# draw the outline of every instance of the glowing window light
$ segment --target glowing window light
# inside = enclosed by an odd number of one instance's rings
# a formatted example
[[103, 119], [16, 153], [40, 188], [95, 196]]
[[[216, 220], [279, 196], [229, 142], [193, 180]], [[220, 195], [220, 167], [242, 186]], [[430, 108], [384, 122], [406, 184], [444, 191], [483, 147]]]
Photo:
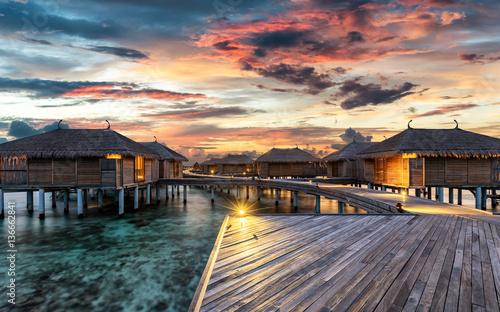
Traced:
[[106, 159], [120, 159], [123, 157], [119, 154], [107, 154], [106, 157]]

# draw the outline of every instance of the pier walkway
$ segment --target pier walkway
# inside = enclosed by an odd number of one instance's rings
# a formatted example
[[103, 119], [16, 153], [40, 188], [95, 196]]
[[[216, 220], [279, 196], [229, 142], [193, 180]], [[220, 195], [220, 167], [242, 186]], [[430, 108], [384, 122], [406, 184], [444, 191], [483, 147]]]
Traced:
[[414, 215], [410, 214], [388, 215], [259, 215], [242, 218], [228, 216], [225, 220], [189, 311], [500, 311], [500, 225], [453, 215]]

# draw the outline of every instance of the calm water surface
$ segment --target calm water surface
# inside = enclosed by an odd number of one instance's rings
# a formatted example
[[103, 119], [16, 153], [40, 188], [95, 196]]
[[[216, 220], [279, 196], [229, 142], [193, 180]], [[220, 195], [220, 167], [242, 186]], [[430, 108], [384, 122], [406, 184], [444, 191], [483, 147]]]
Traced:
[[[51, 209], [50, 193], [46, 195], [46, 220], [38, 220], [38, 197], [35, 191], [35, 213], [29, 214], [26, 209], [26, 193], [8, 193], [4, 201], [16, 203], [16, 309], [7, 303], [8, 297], [5, 291], [0, 294], [0, 311], [187, 311], [225, 215], [234, 213], [231, 202], [235, 202], [234, 191], [230, 194], [224, 191], [217, 190], [215, 204], [211, 204], [209, 189], [188, 188], [188, 203], [183, 205], [182, 194], [165, 202], [165, 188], [161, 192], [161, 202], [146, 208], [143, 202], [138, 212], [132, 213], [133, 198], [126, 199], [125, 217], [119, 220], [117, 209], [113, 207], [113, 194], [104, 199], [107, 206], [102, 214], [97, 213], [96, 201], [90, 201], [83, 220], [77, 219], [75, 194], [71, 194], [70, 214], [64, 215], [62, 199], [57, 201], [58, 209]], [[254, 213], [279, 212], [293, 212], [290, 193], [283, 191], [278, 209], [274, 205], [274, 197], [269, 190], [265, 190], [263, 200], [256, 202], [256, 189], [250, 188], [248, 203], [256, 203], [252, 209]], [[0, 261], [0, 273], [2, 277], [2, 285], [7, 285], [9, 278], [6, 273], [9, 263], [7, 259], [7, 219], [0, 222], [1, 242], [4, 257]], [[315, 197], [299, 193], [299, 212], [314, 212]], [[337, 212], [337, 201], [322, 199], [322, 212]], [[348, 206], [344, 212], [364, 212]], [[241, 196], [245, 201], [246, 189], [242, 188]]]

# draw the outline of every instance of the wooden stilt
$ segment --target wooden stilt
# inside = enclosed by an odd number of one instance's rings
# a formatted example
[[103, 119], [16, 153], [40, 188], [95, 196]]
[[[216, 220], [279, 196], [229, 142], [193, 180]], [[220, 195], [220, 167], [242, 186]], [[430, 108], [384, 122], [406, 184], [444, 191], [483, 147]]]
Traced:
[[382, 185], [381, 189], [382, 191], [386, 191], [386, 186], [384, 185]]
[[175, 186], [173, 185], [171, 186], [171, 190], [172, 198], [176, 197], [175, 196]]
[[482, 210], [486, 210], [487, 200], [487, 191], [486, 193], [487, 189], [486, 188], [482, 188], [481, 199], [481, 208]]
[[449, 188], [449, 193], [448, 195], [449, 203], [452, 204], [454, 203], [454, 199], [453, 188]]
[[458, 205], [462, 205], [462, 190], [463, 189], [459, 188], [457, 190], [457, 203]]
[[427, 199], [432, 199], [432, 187], [427, 187]]
[[70, 190], [66, 189], [63, 191], [64, 209], [64, 213], [67, 214], [69, 213], [69, 191]]
[[84, 195], [82, 189], [77, 189], [77, 207], [78, 219], [82, 219], [83, 217], [83, 206], [84, 208], [83, 197]]
[[98, 212], [103, 212], [103, 191], [100, 189], [97, 190], [98, 204]]
[[177, 195], [180, 195], [180, 185], [175, 186], [177, 187]]
[[215, 193], [214, 195], [215, 191], [215, 188], [212, 186], [210, 186], [211, 194], [211, 202], [214, 203], [215, 199]]
[[121, 188], [118, 192], [119, 211], [119, 217], [122, 218], [124, 214], [124, 190], [122, 189]]
[[246, 199], [249, 199], [249, 186], [246, 186]]
[[134, 210], [137, 210], [139, 207], [139, 188], [137, 185], [134, 189]]
[[95, 189], [90, 189], [91, 196], [91, 200], [95, 200]]
[[417, 197], [421, 197], [421, 189], [415, 189], [415, 196]]
[[187, 186], [185, 185], [183, 185], [183, 203], [187, 203]]
[[319, 214], [321, 213], [320, 208], [320, 196], [318, 195], [316, 195], [316, 202], [315, 211], [318, 215]]
[[237, 188], [237, 199], [240, 199], [241, 197], [241, 191], [239, 186], [235, 187]]
[[443, 202], [444, 202], [444, 188], [442, 187], [437, 187], [436, 189], [436, 193], [438, 201]]
[[4, 202], [5, 198], [4, 197], [4, 193], [3, 189], [0, 189], [0, 219], [3, 220], [5, 216], [4, 211]]
[[83, 208], [86, 209], [88, 208], [88, 190], [86, 189], [84, 189], [82, 190], [83, 194]]
[[151, 185], [149, 184], [147, 184], [146, 191], [146, 205], [149, 206], [151, 202]]
[[52, 208], [55, 209], [57, 207], [56, 202], [56, 198], [57, 194], [56, 191], [52, 191], [51, 194], [52, 204]]
[[156, 186], [156, 198], [158, 204], [160, 201], [160, 186], [158, 183]]
[[278, 206], [279, 204], [279, 194], [277, 190], [275, 190], [275, 206]]
[[39, 189], [39, 219], [45, 219], [45, 194], [43, 189]]
[[27, 209], [29, 213], [33, 213], [33, 191], [27, 191]]
[[166, 192], [164, 193], [166, 193], [165, 198], [166, 196], [166, 201], [167, 199], [168, 201], [169, 197], [168, 185], [166, 185], [165, 190], [166, 188]]
[[476, 199], [475, 208], [477, 209], [481, 209], [482, 197], [481, 199], [482, 192], [482, 188], [480, 187], [476, 187]]

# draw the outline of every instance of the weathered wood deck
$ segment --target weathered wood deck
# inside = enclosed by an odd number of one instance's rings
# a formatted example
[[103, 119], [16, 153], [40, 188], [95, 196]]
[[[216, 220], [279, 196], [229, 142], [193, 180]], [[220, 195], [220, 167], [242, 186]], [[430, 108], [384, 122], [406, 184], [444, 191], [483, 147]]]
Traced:
[[226, 218], [192, 303], [190, 311], [350, 311], [500, 311], [500, 225], [453, 215], [291, 215], [248, 216], [243, 219], [235, 217]]

